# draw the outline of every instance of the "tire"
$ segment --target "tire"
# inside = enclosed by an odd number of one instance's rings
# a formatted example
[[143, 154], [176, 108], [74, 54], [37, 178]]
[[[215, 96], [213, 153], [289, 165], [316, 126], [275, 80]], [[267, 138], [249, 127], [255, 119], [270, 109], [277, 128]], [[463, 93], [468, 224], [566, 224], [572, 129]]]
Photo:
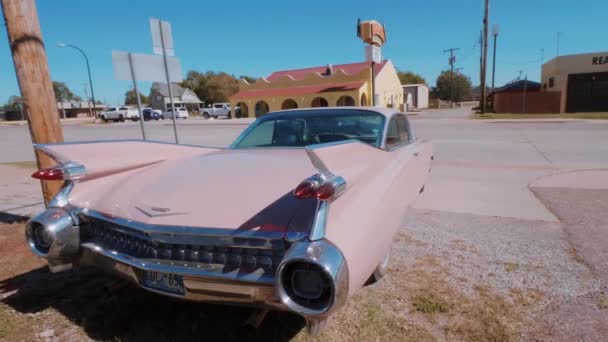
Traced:
[[217, 115], [212, 117], [215, 119], [218, 119], [218, 116]]
[[107, 123], [108, 121], [108, 119], [104, 116], [106, 115], [102, 115], [101, 118], [102, 122]]
[[383, 278], [387, 271], [390, 258], [390, 253], [391, 249], [389, 248], [382, 262], [378, 265], [374, 271], [370, 276], [370, 278], [366, 281], [365, 286], [371, 285], [378, 282], [379, 280]]
[[123, 114], [119, 115], [119, 117], [118, 121], [123, 122], [125, 121], [125, 119], [123, 115], [121, 115]]
[[209, 113], [205, 112], [203, 114], [203, 118], [207, 119], [211, 118], [210, 117]]

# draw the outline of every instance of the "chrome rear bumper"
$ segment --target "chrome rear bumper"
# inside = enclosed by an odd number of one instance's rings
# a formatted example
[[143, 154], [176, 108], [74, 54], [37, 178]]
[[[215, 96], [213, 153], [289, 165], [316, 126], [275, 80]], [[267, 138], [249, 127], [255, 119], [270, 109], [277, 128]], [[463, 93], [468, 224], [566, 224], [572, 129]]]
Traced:
[[[220, 277], [208, 271], [173, 265], [146, 263], [119, 252], [108, 250], [91, 243], [81, 244], [82, 250], [75, 264], [93, 266], [107, 272], [113, 273], [125, 279], [132, 281], [144, 289], [161, 294], [188, 300], [227, 304], [236, 304], [269, 307], [276, 309], [285, 309], [278, 296], [274, 282], [259, 282], [247, 277], [238, 278]], [[182, 275], [185, 290], [183, 295], [157, 290], [146, 286], [144, 280], [145, 274], [148, 271]]]
[[[321, 321], [337, 309], [343, 306], [349, 293], [349, 280], [348, 265], [340, 250], [326, 239], [311, 241], [305, 234], [296, 240], [285, 238], [282, 232], [272, 232], [195, 227], [149, 225], [120, 218], [115, 218], [88, 210], [63, 207], [49, 209], [29, 220], [25, 233], [34, 253], [46, 258], [52, 272], [68, 269], [72, 264], [93, 266], [116, 274], [137, 284], [142, 288], [165, 295], [189, 300], [215, 303], [244, 305], [289, 310], [304, 316], [309, 321]], [[159, 286], [155, 279], [159, 274], [162, 279], [178, 280], [176, 287]]]

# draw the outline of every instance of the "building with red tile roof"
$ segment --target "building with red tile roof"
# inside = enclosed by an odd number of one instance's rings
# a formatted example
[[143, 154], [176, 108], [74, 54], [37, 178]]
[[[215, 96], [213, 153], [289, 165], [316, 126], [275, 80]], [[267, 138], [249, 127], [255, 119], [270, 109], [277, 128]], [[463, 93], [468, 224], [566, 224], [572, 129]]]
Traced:
[[[243, 79], [239, 81], [239, 91], [231, 97], [232, 108], [238, 106], [239, 110], [235, 116], [254, 117], [276, 110], [298, 108], [337, 106], [371, 106], [371, 62], [359, 62], [347, 64], [330, 65], [272, 72], [268, 77], [258, 79], [255, 83], [249, 83]], [[394, 66], [389, 59], [374, 65], [376, 102], [377, 106], [400, 108], [403, 102], [403, 91]]]

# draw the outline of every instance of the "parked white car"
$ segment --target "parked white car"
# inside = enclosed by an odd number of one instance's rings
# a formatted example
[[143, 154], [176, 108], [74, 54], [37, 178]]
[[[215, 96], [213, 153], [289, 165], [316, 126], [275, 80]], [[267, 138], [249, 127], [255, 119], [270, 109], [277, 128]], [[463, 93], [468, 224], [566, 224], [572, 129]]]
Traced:
[[124, 106], [122, 107], [110, 107], [105, 111], [100, 114], [100, 118], [105, 122], [110, 121], [121, 121], [129, 120], [136, 121], [140, 118], [138, 110], [134, 108]]
[[215, 118], [222, 117], [229, 118], [230, 116], [230, 112], [231, 108], [229, 103], [215, 103], [210, 107], [201, 109], [202, 116], [207, 119], [211, 117]]
[[[187, 109], [182, 107], [177, 107], [179, 108], [175, 108], [176, 112], [175, 117], [177, 119], [187, 119], [189, 116]], [[173, 116], [173, 112], [170, 108], [168, 111], [162, 113], [161, 118], [162, 119], [171, 119]]]

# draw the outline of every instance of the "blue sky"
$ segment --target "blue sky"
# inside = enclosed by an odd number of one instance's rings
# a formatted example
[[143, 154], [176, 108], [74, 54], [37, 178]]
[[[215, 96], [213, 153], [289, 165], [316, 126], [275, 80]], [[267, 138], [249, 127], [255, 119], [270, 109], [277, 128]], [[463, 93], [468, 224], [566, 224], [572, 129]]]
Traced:
[[[265, 76], [276, 70], [361, 61], [364, 57], [364, 46], [355, 36], [356, 18], [380, 20], [386, 26], [388, 41], [382, 54], [401, 69], [414, 71], [424, 76], [429, 84], [434, 85], [437, 75], [448, 66], [448, 56], [441, 51], [454, 47], [458, 47], [456, 66], [464, 68], [462, 72], [473, 79], [474, 85], [479, 83], [479, 50], [475, 48], [482, 22], [483, 0], [418, 0], [330, 1], [326, 0], [288, 1], [237, 0], [231, 1], [172, 1], [114, 0], [100, 1], [46, 0], [37, 2], [38, 10], [52, 78], [66, 83], [76, 93], [83, 96], [87, 77], [83, 59], [75, 50], [58, 48], [55, 43], [64, 42], [77, 45], [86, 51], [91, 62], [96, 97], [111, 104], [124, 100], [124, 92], [131, 87], [129, 81], [115, 81], [111, 61], [111, 50], [151, 53], [151, 41], [148, 21], [151, 16], [172, 22], [176, 53], [181, 60], [184, 73], [191, 69], [222, 71], [237, 75]], [[539, 80], [541, 49], [544, 48], [545, 61], [555, 56], [557, 32], [561, 32], [560, 54], [608, 51], [605, 26], [608, 0], [491, 0], [490, 22], [499, 24], [496, 82], [499, 86], [517, 77], [520, 70], [531, 79]], [[19, 93], [7, 39], [3, 37], [0, 46], [0, 104], [5, 103], [9, 96]], [[141, 84], [142, 91], [147, 94], [150, 84]], [[491, 68], [491, 53], [487, 62]]]

